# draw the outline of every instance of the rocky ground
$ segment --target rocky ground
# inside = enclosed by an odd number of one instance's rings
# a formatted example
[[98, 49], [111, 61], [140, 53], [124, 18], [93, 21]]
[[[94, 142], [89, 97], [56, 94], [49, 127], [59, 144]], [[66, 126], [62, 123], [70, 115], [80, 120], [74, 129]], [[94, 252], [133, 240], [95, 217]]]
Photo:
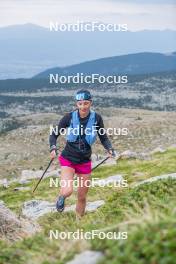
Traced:
[[[165, 112], [131, 109], [98, 108], [96, 111], [102, 114], [104, 118], [105, 128], [109, 127], [116, 128], [118, 135], [110, 136], [112, 142], [115, 149], [121, 152], [129, 150], [144, 154], [153, 150], [158, 147], [164, 148], [170, 146], [176, 142], [176, 112]], [[23, 126], [3, 134], [0, 137], [0, 179], [6, 178], [11, 179], [20, 177], [21, 171], [26, 169], [31, 170], [37, 170], [42, 169], [47, 165], [49, 158], [49, 148], [48, 141], [49, 129], [51, 124], [56, 124], [58, 120], [62, 117], [51, 112], [50, 114], [37, 114], [22, 116], [17, 118]], [[105, 155], [105, 152], [99, 140], [98, 140], [93, 149], [93, 153], [98, 154]], [[64, 137], [60, 137], [58, 141], [58, 145], [62, 150], [65, 142]], [[127, 135], [123, 135], [123, 128], [127, 129]], [[57, 160], [53, 166], [58, 167]]]

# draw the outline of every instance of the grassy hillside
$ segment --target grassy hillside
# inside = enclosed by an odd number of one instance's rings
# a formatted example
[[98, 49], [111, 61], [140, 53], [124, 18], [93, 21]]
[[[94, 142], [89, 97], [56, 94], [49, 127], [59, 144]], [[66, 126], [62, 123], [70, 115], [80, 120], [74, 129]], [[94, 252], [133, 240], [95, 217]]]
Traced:
[[[169, 264], [174, 263], [176, 256], [176, 213], [175, 209], [176, 195], [176, 181], [172, 179], [161, 180], [151, 183], [132, 188], [132, 184], [151, 177], [164, 174], [176, 172], [176, 149], [172, 148], [162, 154], [156, 153], [151, 160], [143, 161], [134, 159], [120, 160], [117, 165], [111, 166], [101, 167], [94, 172], [92, 177], [101, 178], [116, 174], [122, 174], [128, 182], [128, 188], [108, 187], [104, 187], [103, 192], [101, 187], [91, 188], [88, 194], [88, 201], [93, 201], [103, 199], [106, 204], [92, 213], [87, 213], [78, 223], [73, 212], [63, 213], [51, 213], [41, 217], [38, 221], [42, 228], [41, 232], [33, 236], [14, 243], [3, 241], [0, 242], [0, 263], [6, 264], [35, 263], [43, 264], [50, 263], [56, 264], [65, 263], [77, 253], [89, 249], [100, 251], [104, 253], [104, 257], [101, 263], [128, 263], [132, 264], [141, 263], [141, 264], [158, 263]], [[58, 192], [57, 188], [49, 188], [49, 179], [44, 179], [34, 196], [28, 191], [14, 192], [15, 183], [7, 189], [0, 188], [0, 200], [3, 200], [7, 206], [20, 215], [23, 202], [35, 199], [54, 201]], [[125, 231], [129, 234], [127, 240], [93, 239], [95, 240], [49, 240], [49, 233], [50, 229], [62, 231], [75, 231], [81, 228], [84, 232], [97, 229], [107, 231]], [[67, 204], [74, 204], [76, 200], [76, 190], [73, 195], [67, 200]], [[34, 181], [26, 186], [32, 187], [36, 182]]]

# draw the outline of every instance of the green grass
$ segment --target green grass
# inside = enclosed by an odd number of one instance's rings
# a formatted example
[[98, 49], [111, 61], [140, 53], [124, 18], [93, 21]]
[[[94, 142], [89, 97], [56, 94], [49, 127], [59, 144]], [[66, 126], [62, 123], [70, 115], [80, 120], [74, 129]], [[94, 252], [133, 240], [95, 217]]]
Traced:
[[97, 240], [93, 241], [92, 248], [103, 251], [105, 255], [105, 257], [101, 263], [102, 264], [111, 264], [120, 263], [127, 264], [125, 263], [136, 264], [147, 264], [151, 263], [162, 264], [171, 264], [175, 263], [176, 253], [176, 239], [175, 241], [176, 233], [176, 222], [174, 223], [168, 219], [167, 221], [160, 221], [159, 223], [146, 225], [132, 231], [129, 231], [128, 239], [126, 241], [122, 241], [104, 240], [105, 241]]
[[[104, 253], [104, 258], [101, 263], [117, 263], [166, 264], [170, 264], [174, 263], [176, 256], [176, 212], [175, 208], [176, 198], [176, 180], [168, 179], [143, 185], [133, 188], [100, 188], [90, 188], [88, 195], [88, 201], [93, 201], [99, 199], [105, 200], [105, 205], [100, 208], [93, 213], [86, 213], [83, 219], [79, 223], [75, 221], [75, 212], [70, 212], [61, 214], [55, 213], [51, 213], [43, 216], [38, 221], [42, 228], [42, 231], [32, 237], [10, 244], [4, 241], [0, 243], [0, 263], [6, 264], [35, 263], [43, 264], [50, 263], [56, 264], [64, 263], [73, 257], [75, 253], [82, 251], [85, 249], [100, 250]], [[171, 149], [162, 154], [155, 154], [151, 160], [144, 161], [132, 159], [119, 161], [117, 165], [101, 167], [94, 172], [92, 177], [103, 178], [116, 174], [123, 174], [130, 184], [154, 176], [163, 174], [176, 172], [176, 150]], [[21, 191], [17, 192], [13, 191], [14, 187], [18, 184], [14, 184], [7, 189], [0, 188], [0, 198], [4, 201], [6, 205], [17, 213], [20, 213], [22, 204], [26, 201], [33, 199], [38, 199], [54, 201], [58, 192], [58, 188], [49, 188], [49, 179], [45, 179], [41, 183], [34, 196], [30, 191]], [[128, 231], [128, 240], [106, 240], [108, 239], [80, 240], [76, 241], [70, 240], [63, 241], [59, 240], [49, 240], [49, 232], [51, 229], [61, 231], [75, 231], [82, 228], [84, 232], [98, 229], [100, 230], [105, 229], [118, 232], [123, 231]], [[76, 193], [74, 190], [74, 194], [67, 200], [67, 204], [72, 204], [76, 202]], [[34, 181], [25, 186], [33, 187], [37, 181]]]

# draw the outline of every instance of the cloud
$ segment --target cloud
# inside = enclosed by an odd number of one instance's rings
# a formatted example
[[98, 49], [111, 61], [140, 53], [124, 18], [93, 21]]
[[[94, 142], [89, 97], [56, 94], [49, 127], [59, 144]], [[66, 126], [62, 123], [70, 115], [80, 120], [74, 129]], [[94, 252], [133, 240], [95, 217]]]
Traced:
[[[175, 4], [176, 2], [175, 0], [126, 0], [125, 2], [131, 3], [146, 4]], [[120, 0], [121, 1], [117, 0], [109, 0], [109, 2], [114, 2], [118, 3], [119, 2], [123, 2]], [[105, 1], [107, 0], [102, 0]]]
[[[130, 30], [151, 29], [166, 29], [164, 28], [176, 29], [176, 19], [175, 21], [176, 6], [175, 1], [153, 0], [148, 0], [144, 1], [138, 0], [129, 0], [125, 1], [119, 0], [73, 0], [30, 0], [7, 0], [5, 1], [0, 1], [0, 25], [3, 26], [17, 24], [32, 23], [47, 27], [50, 21], [57, 21], [60, 23], [73, 23], [79, 20], [84, 21], [102, 21], [106, 23], [127, 23]], [[160, 4], [162, 4], [162, 8], [160, 8]]]

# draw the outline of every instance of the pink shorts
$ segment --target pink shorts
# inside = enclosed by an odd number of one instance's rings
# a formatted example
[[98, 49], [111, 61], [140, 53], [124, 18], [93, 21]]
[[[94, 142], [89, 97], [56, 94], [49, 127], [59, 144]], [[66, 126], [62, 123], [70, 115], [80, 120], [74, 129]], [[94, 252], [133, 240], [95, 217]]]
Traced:
[[72, 162], [67, 159], [65, 159], [61, 154], [58, 158], [60, 165], [61, 166], [65, 166], [73, 168], [75, 171], [75, 173], [82, 174], [90, 174], [91, 172], [91, 161], [85, 162], [87, 163], [76, 164]]

